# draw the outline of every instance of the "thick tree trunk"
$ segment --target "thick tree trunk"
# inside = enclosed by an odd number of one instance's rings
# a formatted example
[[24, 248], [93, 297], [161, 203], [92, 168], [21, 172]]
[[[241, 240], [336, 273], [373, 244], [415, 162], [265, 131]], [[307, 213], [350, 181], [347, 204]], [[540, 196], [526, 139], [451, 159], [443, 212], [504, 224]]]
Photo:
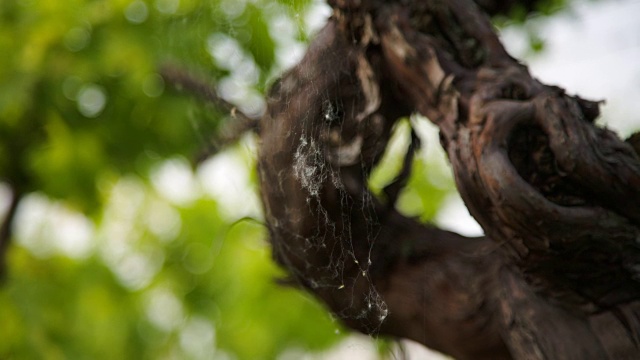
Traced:
[[[263, 201], [275, 259], [290, 272], [292, 280], [321, 299], [347, 325], [362, 332], [408, 338], [460, 359], [640, 359], [640, 285], [637, 281], [640, 271], [640, 161], [634, 149], [609, 131], [593, 126], [599, 104], [566, 95], [562, 89], [543, 85], [531, 77], [526, 68], [506, 53], [485, 17], [472, 1], [462, 0], [385, 3], [381, 1], [334, 0], [334, 15], [311, 45], [303, 61], [272, 86], [267, 113], [260, 123], [259, 169]], [[442, 143], [449, 156], [459, 190], [469, 210], [485, 231], [487, 237], [471, 239], [416, 222], [397, 213], [391, 188], [387, 199], [377, 199], [367, 188], [368, 175], [383, 153], [396, 119], [420, 112], [440, 128]]]

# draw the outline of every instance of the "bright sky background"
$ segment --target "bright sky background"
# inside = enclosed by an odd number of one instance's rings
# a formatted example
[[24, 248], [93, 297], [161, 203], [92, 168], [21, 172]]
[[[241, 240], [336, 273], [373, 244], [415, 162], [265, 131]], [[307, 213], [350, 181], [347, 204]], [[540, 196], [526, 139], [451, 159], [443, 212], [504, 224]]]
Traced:
[[[580, 1], [570, 10], [548, 19], [541, 19], [530, 21], [528, 27], [536, 32], [546, 43], [545, 51], [539, 55], [524, 57], [533, 75], [547, 83], [560, 85], [569, 91], [590, 99], [606, 99], [608, 104], [604, 107], [601, 123], [605, 123], [625, 136], [640, 128], [640, 48], [640, 0], [602, 0], [600, 1]], [[524, 54], [522, 30], [512, 29], [503, 32], [503, 38], [513, 55], [522, 59]]]

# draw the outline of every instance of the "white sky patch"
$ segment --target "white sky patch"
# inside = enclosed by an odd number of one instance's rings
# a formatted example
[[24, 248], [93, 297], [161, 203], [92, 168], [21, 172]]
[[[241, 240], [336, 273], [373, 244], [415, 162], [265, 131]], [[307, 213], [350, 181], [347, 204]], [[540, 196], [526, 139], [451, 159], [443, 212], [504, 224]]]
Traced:
[[149, 247], [146, 251], [133, 251], [129, 249], [116, 259], [109, 264], [111, 269], [120, 281], [120, 283], [131, 290], [138, 290], [147, 287], [162, 268], [164, 261], [164, 253], [158, 248]]
[[291, 349], [278, 356], [278, 360], [340, 360], [347, 359], [370, 360], [376, 360], [380, 359], [376, 346], [372, 339], [366, 336], [358, 334], [355, 334], [348, 337], [333, 347], [326, 351], [319, 353], [308, 353], [300, 349]]
[[180, 346], [183, 350], [186, 353], [192, 357], [192, 359], [207, 359], [214, 358], [213, 354], [215, 350], [215, 330], [211, 322], [204, 318], [196, 316], [189, 319], [180, 332]]
[[436, 360], [451, 360], [451, 358], [444, 355], [438, 352], [431, 350], [416, 342], [409, 340], [402, 340], [402, 343], [406, 352], [408, 355], [408, 359]]
[[109, 220], [125, 220], [131, 223], [139, 211], [145, 200], [145, 186], [137, 177], [124, 177], [119, 179], [117, 183], [111, 188], [109, 200], [105, 210], [105, 218]]
[[303, 57], [307, 47], [303, 44], [298, 42], [291, 42], [285, 46], [277, 48], [276, 53], [276, 60], [278, 65], [278, 69], [285, 70], [291, 68], [299, 62]]
[[147, 317], [152, 324], [162, 331], [169, 332], [179, 327], [184, 321], [184, 310], [181, 302], [172, 291], [166, 288], [158, 287], [146, 293], [145, 302], [145, 310]]
[[265, 113], [267, 106], [261, 93], [253, 89], [251, 89], [245, 97], [243, 101], [239, 105], [239, 109], [245, 114], [250, 117], [254, 118], [261, 117]]
[[234, 19], [241, 15], [244, 11], [247, 3], [243, 0], [222, 0], [220, 3], [220, 7], [225, 14], [231, 19]]
[[107, 100], [106, 90], [101, 86], [93, 84], [87, 84], [80, 89], [77, 95], [77, 106], [80, 113], [86, 117], [93, 118], [100, 115], [106, 106]]
[[88, 257], [93, 251], [95, 245], [93, 241], [94, 229], [93, 223], [82, 214], [70, 210], [58, 204], [57, 208], [51, 209], [51, 217], [48, 219], [55, 225], [55, 230], [51, 233], [55, 246], [59, 252], [69, 257], [78, 259]]
[[185, 206], [190, 204], [200, 196], [200, 189], [189, 164], [184, 158], [176, 157], [163, 162], [152, 171], [151, 180], [154, 187], [159, 194], [171, 202], [177, 205]]
[[301, 60], [307, 47], [307, 45], [298, 40], [298, 34], [306, 29], [300, 29], [294, 21], [294, 20], [287, 16], [287, 10], [281, 5], [273, 1], [265, 7], [265, 14], [269, 23], [270, 35], [276, 44], [275, 50], [276, 52], [276, 65], [272, 73], [280, 75], [285, 70], [291, 68]]
[[182, 223], [180, 215], [175, 209], [165, 202], [157, 200], [150, 200], [150, 202], [146, 208], [144, 221], [150, 231], [163, 242], [167, 242], [176, 238], [181, 229]]
[[[354, 334], [348, 337], [329, 350], [318, 353], [309, 353], [305, 350], [293, 348], [287, 350], [278, 356], [277, 360], [340, 360], [347, 359], [370, 360], [376, 360], [381, 359], [379, 352], [371, 338], [364, 335]], [[402, 341], [409, 359], [434, 360], [444, 360], [451, 359], [441, 354], [430, 350], [423, 346], [411, 341]], [[398, 353], [389, 357], [393, 359], [398, 357]]]
[[95, 246], [93, 241], [94, 231], [93, 223], [82, 214], [65, 206], [60, 202], [54, 202], [44, 195], [37, 193], [27, 195], [21, 200], [15, 220], [15, 233], [17, 243], [26, 248], [37, 257], [47, 257], [57, 253], [72, 258], [85, 258], [91, 255]]
[[17, 211], [15, 219], [14, 218], [16, 243], [28, 249], [34, 255], [38, 257], [48, 257], [52, 255], [55, 249], [50, 237], [45, 235], [50, 228], [50, 224], [46, 227], [45, 222], [49, 214], [49, 201], [44, 195], [37, 193], [27, 195], [22, 199]]
[[[157, 199], [153, 199], [148, 193], [143, 183], [134, 177], [120, 179], [112, 188], [105, 209], [103, 220], [98, 229], [98, 239], [100, 256], [122, 285], [132, 290], [137, 290], [147, 287], [162, 268], [165, 257], [161, 247], [151, 239], [146, 239], [149, 243], [143, 243], [144, 226], [147, 226], [153, 235], [157, 231], [166, 230], [170, 232], [161, 236], [176, 236], [181, 224], [179, 214], [169, 205]], [[167, 241], [173, 238], [164, 239], [158, 235], [159, 241]], [[159, 224], [162, 220], [167, 223]]]
[[221, 215], [228, 221], [234, 221], [246, 216], [254, 217], [260, 217], [259, 213], [260, 205], [255, 188], [249, 183], [249, 166], [254, 166], [244, 159], [240, 153], [231, 149], [227, 149], [214, 156], [202, 164], [199, 168], [197, 174], [199, 180], [206, 194], [210, 196], [218, 202], [221, 208]]
[[483, 230], [475, 220], [469, 213], [461, 198], [457, 192], [448, 196], [443, 203], [435, 219], [434, 218], [436, 224], [444, 229], [454, 231], [465, 236], [480, 236], [484, 234]]
[[231, 76], [220, 79], [217, 89], [221, 97], [230, 102], [238, 105], [239, 109], [245, 114], [250, 117], [258, 117], [262, 115], [266, 109], [266, 103], [262, 95], [256, 90], [236, 78]]
[[326, 23], [328, 19], [332, 13], [332, 9], [325, 1], [321, 1], [315, 0], [309, 5], [304, 17], [306, 26], [305, 30], [307, 35], [308, 36], [312, 36], [320, 30]]
[[207, 48], [217, 67], [230, 71], [230, 75], [218, 81], [217, 88], [219, 95], [224, 99], [238, 106], [243, 112], [249, 116], [261, 116], [267, 107], [262, 96], [255, 88], [260, 78], [260, 71], [252, 55], [243, 49], [236, 39], [221, 33], [214, 33], [207, 39]]
[[270, 33], [272, 38], [278, 43], [282, 43], [294, 41], [294, 37], [297, 31], [296, 25], [293, 20], [289, 17], [284, 9], [280, 9], [272, 13], [270, 20]]
[[241, 84], [248, 87], [255, 86], [259, 79], [260, 72], [257, 65], [254, 60], [252, 56], [246, 55], [241, 62], [237, 64], [232, 70], [231, 77]]
[[577, 2], [570, 11], [564, 12], [548, 18], [533, 19], [526, 24], [526, 28], [530, 29], [545, 41], [546, 46], [541, 54], [526, 56], [528, 50], [526, 30], [516, 27], [510, 27], [504, 30], [501, 36], [507, 48], [515, 57], [523, 59], [530, 67], [531, 73], [545, 83], [558, 85], [565, 88], [569, 93], [596, 100], [607, 99], [607, 105], [601, 108], [603, 121], [620, 132], [624, 136], [640, 128], [640, 102], [636, 100], [640, 97], [640, 23], [637, 19], [640, 12], [640, 0], [620, 0], [607, 2]]
[[236, 64], [240, 63], [244, 55], [244, 51], [238, 42], [233, 38], [225, 34], [219, 33], [214, 33], [207, 39], [207, 48], [209, 53], [213, 58], [216, 65], [221, 68], [231, 70]]

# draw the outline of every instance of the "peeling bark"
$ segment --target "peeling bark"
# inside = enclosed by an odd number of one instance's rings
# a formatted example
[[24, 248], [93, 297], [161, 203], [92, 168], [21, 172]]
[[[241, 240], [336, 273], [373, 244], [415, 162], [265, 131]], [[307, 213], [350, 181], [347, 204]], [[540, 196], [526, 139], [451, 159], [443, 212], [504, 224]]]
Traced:
[[[349, 326], [362, 332], [412, 339], [460, 359], [630, 359], [640, 357], [639, 275], [640, 255], [640, 159], [633, 146], [592, 122], [598, 115], [598, 103], [567, 95], [562, 89], [542, 84], [529, 75], [527, 68], [506, 53], [485, 15], [469, 0], [386, 3], [372, 0], [333, 0], [334, 16], [313, 42], [302, 62], [279, 80], [269, 94], [268, 111], [260, 123], [259, 173], [266, 217], [275, 259], [290, 272], [293, 281], [325, 302], [331, 311]], [[383, 153], [396, 119], [419, 112], [440, 128], [442, 144], [449, 156], [458, 188], [470, 212], [482, 226], [487, 237], [470, 239], [414, 221], [399, 214], [393, 207], [396, 190], [390, 190], [388, 204], [372, 195], [367, 186], [367, 178]]]

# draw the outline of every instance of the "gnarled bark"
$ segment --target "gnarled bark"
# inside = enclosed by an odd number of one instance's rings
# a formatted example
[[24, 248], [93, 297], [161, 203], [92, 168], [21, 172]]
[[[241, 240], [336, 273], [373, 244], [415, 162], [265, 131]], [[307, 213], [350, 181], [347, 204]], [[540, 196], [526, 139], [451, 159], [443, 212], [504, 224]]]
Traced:
[[[607, 130], [594, 126], [599, 104], [566, 95], [562, 89], [541, 84], [504, 50], [487, 19], [471, 1], [463, 0], [386, 3], [381, 1], [335, 0], [333, 18], [313, 42], [302, 62], [278, 81], [269, 94], [268, 111], [260, 123], [259, 171], [264, 205], [275, 259], [289, 271], [293, 281], [320, 298], [346, 325], [363, 332], [409, 338], [460, 359], [629, 359], [639, 357], [638, 276], [640, 229], [640, 160], [632, 147]], [[383, 153], [395, 121], [414, 112], [422, 113], [440, 128], [442, 143], [449, 156], [459, 190], [469, 210], [484, 229], [487, 237], [470, 239], [407, 219], [393, 208], [394, 199], [377, 199], [367, 188], [367, 177]]]

